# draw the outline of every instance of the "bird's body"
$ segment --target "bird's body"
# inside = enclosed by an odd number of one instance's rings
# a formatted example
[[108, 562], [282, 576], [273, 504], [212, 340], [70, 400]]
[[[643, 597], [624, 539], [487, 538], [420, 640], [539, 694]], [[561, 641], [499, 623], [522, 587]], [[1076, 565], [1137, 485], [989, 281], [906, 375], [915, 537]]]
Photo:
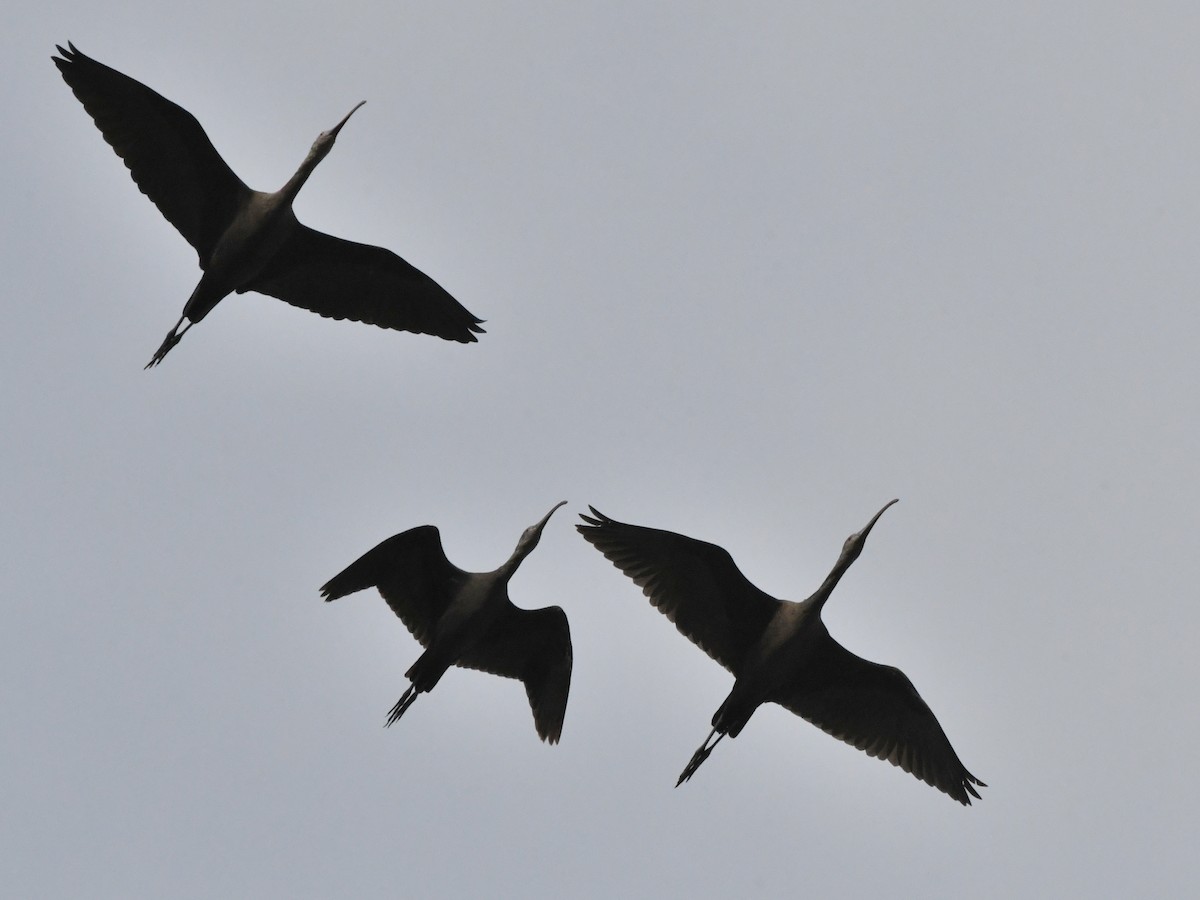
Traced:
[[980, 796], [973, 785], [985, 786], [962, 765], [931, 710], [899, 669], [870, 662], [847, 651], [829, 635], [820, 612], [840, 578], [859, 555], [868, 534], [892, 500], [865, 527], [847, 539], [836, 565], [816, 592], [802, 602], [777, 600], [748, 582], [723, 548], [675, 533], [616, 522], [595, 510], [576, 529], [642, 589], [653, 605], [669, 617], [682, 633], [735, 675], [733, 688], [712, 718], [712, 731], [681, 774], [677, 785], [689, 780], [723, 736], [737, 737], [760, 704], [773, 701], [872, 756], [886, 759], [964, 804]]
[[106, 140], [126, 164], [136, 184], [196, 250], [203, 273], [180, 318], [146, 368], [157, 365], [192, 325], [202, 320], [220, 300], [234, 292], [257, 291], [332, 318], [356, 320], [386, 328], [429, 334], [464, 343], [475, 341], [481, 322], [430, 278], [387, 249], [339, 239], [309, 228], [298, 222], [291, 205], [311, 173], [332, 148], [339, 132], [361, 102], [333, 128], [320, 134], [297, 171], [278, 192], [253, 191], [243, 183], [218, 154], [194, 116], [141, 83], [86, 56], [70, 44], [53, 61]]
[[514, 606], [509, 599], [506, 585], [520, 564], [536, 545], [551, 515], [564, 503], [559, 503], [538, 523], [525, 530], [512, 556], [498, 569], [485, 573], [468, 573], [451, 564], [445, 556], [437, 528], [429, 525], [413, 528], [382, 542], [324, 585], [321, 591], [327, 602], [374, 585], [425, 650], [405, 675], [412, 683], [388, 715], [388, 726], [400, 718], [419, 694], [430, 691], [453, 664], [521, 680], [525, 685], [539, 737], [554, 744], [559, 740], [568, 699], [573, 657], [567, 617], [560, 607], [551, 607], [529, 611]]

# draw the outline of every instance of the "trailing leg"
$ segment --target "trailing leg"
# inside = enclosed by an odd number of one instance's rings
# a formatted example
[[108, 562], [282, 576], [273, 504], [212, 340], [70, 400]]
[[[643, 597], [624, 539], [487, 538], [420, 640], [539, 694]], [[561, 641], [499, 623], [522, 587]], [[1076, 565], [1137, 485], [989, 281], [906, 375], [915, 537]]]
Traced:
[[408, 708], [417, 697], [417, 693], [415, 685], [410, 685], [395, 705], [390, 711], [384, 727], [389, 727], [403, 716], [403, 715]]

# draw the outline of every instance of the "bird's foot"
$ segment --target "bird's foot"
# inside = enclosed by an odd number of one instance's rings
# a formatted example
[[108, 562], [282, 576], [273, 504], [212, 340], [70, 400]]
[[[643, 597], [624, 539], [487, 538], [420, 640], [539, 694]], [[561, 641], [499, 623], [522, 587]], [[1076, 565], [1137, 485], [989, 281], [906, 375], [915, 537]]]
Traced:
[[723, 733], [717, 736], [716, 740], [709, 744], [709, 740], [717, 733], [715, 729], [709, 735], [702, 746], [694, 753], [689, 762], [677, 780], [676, 787], [689, 780], [708, 757], [724, 735]]
[[148, 369], [160, 364], [167, 354], [180, 340], [182, 336], [182, 332], [177, 333], [174, 329], [167, 335], [160, 347], [155, 353], [150, 361], [144, 368]]
[[699, 767], [708, 757], [711, 753], [712, 747], [702, 747], [694, 753], [691, 759], [677, 780], [676, 787], [689, 780]]
[[408, 708], [416, 698], [417, 694], [415, 686], [411, 685], [400, 698], [400, 699], [390, 711], [387, 719], [385, 723], [385, 727], [389, 727], [401, 718]]
[[148, 369], [159, 364], [167, 354], [181, 339], [194, 322], [190, 321], [184, 328], [179, 328], [187, 317], [185, 313], [180, 319], [172, 330], [168, 333], [161, 346], [155, 353], [151, 360], [144, 368]]

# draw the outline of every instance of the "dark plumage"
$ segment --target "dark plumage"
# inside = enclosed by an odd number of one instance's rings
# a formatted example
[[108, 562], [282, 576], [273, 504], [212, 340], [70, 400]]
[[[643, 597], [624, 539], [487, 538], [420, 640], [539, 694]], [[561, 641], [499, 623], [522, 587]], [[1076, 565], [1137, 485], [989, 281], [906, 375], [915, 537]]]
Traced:
[[759, 704], [776, 702], [830, 734], [878, 758], [885, 759], [968, 806], [982, 783], [964, 768], [932, 711], [900, 669], [870, 662], [846, 650], [829, 635], [820, 612], [840, 578], [861, 553], [868, 533], [894, 500], [882, 508], [863, 529], [848, 538], [832, 571], [815, 593], [800, 603], [778, 600], [748, 582], [724, 548], [671, 532], [620, 523], [594, 510], [576, 526], [580, 533], [641, 588], [652, 604], [674, 622], [679, 631], [735, 676], [735, 685], [712, 719], [712, 732], [690, 760], [676, 784], [689, 780], [723, 736], [737, 737]]
[[390, 329], [429, 334], [457, 342], [476, 342], [481, 322], [434, 281], [389, 250], [336, 238], [301, 225], [291, 210], [292, 202], [317, 164], [330, 152], [340, 131], [361, 102], [335, 126], [318, 137], [299, 169], [277, 193], [250, 190], [222, 159], [193, 115], [143, 84], [83, 54], [70, 43], [53, 61], [104, 137], [129, 168], [134, 181], [197, 252], [203, 274], [177, 322], [146, 368], [157, 365], [190, 327], [201, 320], [228, 294], [257, 291], [331, 318], [356, 320]]
[[525, 557], [537, 546], [546, 523], [563, 502], [556, 505], [539, 523], [525, 529], [511, 557], [494, 572], [467, 573], [447, 561], [436, 526], [428, 525], [416, 527], [383, 541], [320, 588], [327, 602], [369, 587], [377, 587], [387, 603], [426, 650], [405, 674], [412, 683], [388, 715], [387, 726], [399, 719], [419, 694], [430, 691], [452, 664], [523, 681], [540, 738], [553, 744], [560, 738], [569, 693], [573, 656], [568, 622], [564, 611], [557, 606], [529, 611], [515, 607], [509, 599], [506, 585]]

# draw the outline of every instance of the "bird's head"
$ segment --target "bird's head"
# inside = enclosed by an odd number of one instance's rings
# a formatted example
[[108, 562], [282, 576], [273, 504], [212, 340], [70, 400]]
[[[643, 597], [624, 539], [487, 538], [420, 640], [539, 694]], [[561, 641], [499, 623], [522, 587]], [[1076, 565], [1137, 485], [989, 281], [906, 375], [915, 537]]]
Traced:
[[530, 553], [538, 544], [544, 529], [554, 512], [559, 508], [566, 505], [567, 501], [562, 501], [557, 504], [537, 523], [525, 529], [519, 540], [513, 557], [518, 560], [522, 559]]
[[855, 561], [861, 553], [868, 535], [883, 513], [887, 509], [899, 500], [893, 499], [883, 506], [862, 529], [848, 537], [844, 543], [837, 566], [843, 570]]
[[359, 101], [343, 119], [332, 128], [319, 134], [312, 147], [310, 154], [320, 159], [327, 155], [332, 148], [340, 131], [350, 118], [366, 101]]

